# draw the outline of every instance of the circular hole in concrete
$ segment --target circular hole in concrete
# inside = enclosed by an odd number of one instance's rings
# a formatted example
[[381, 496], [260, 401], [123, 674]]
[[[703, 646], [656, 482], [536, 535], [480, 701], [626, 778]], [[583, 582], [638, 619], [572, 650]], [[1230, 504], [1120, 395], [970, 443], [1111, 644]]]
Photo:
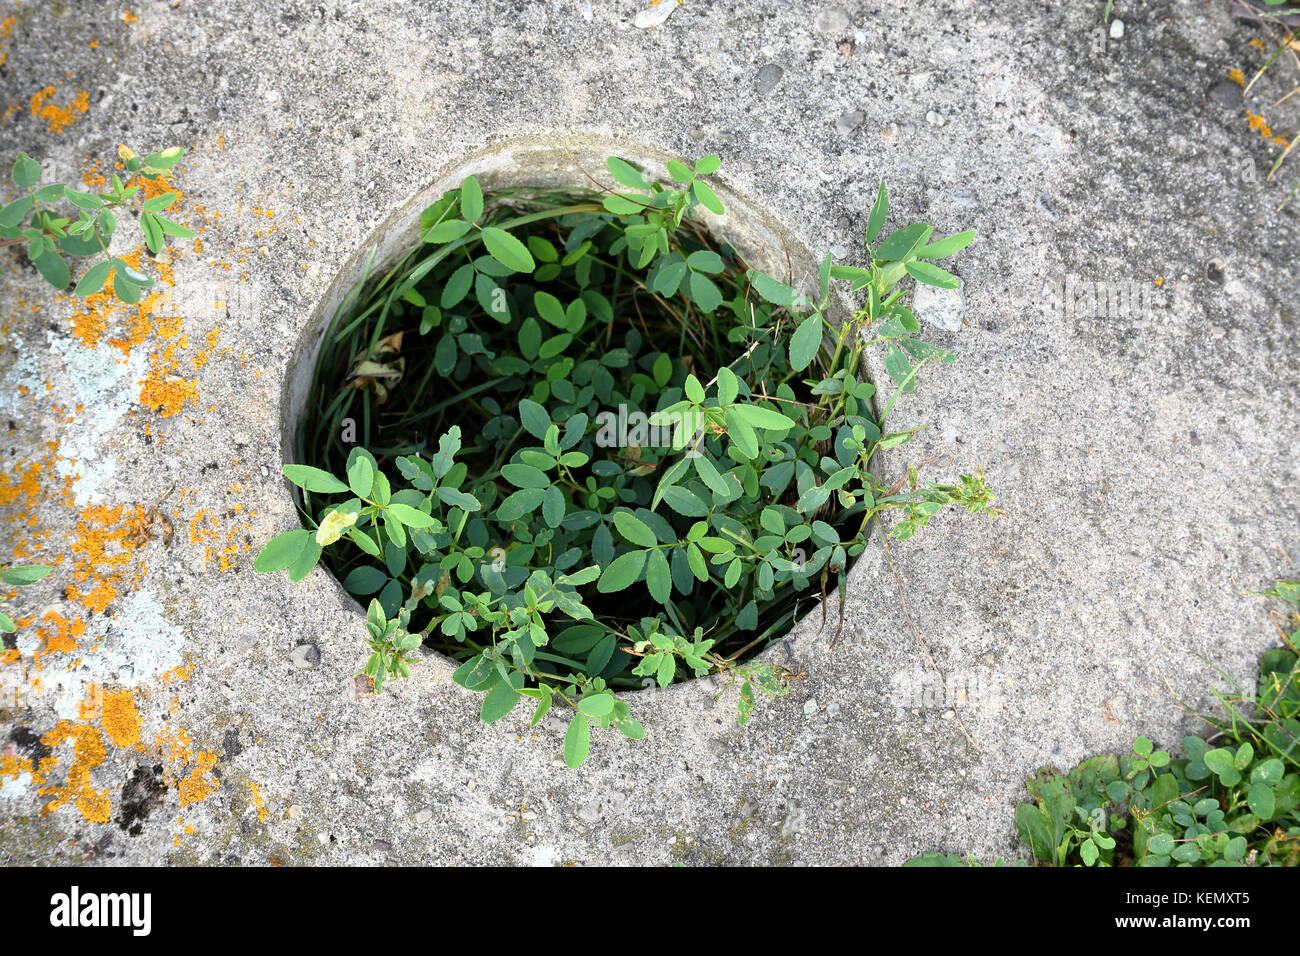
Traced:
[[[656, 618], [663, 632], [709, 638], [717, 655], [743, 661], [779, 640], [853, 556], [819, 545], [831, 514], [795, 512], [797, 446], [768, 450], [789, 465], [743, 491], [780, 515], [779, 558], [740, 586], [730, 564], [712, 564], [709, 549], [687, 544], [698, 521], [712, 521], [707, 537], [743, 530], [692, 465], [676, 486], [692, 492], [648, 509], [662, 476], [701, 439], [727, 464], [719, 428], [677, 416], [667, 428], [650, 415], [681, 397], [688, 375], [709, 383], [727, 365], [756, 402], [772, 391], [773, 347], [738, 330], [756, 321], [755, 295], [746, 298], [747, 268], [816, 280], [816, 261], [764, 213], [724, 188], [716, 190], [727, 211], [721, 218], [701, 209], [679, 234], [679, 281], [639, 269], [622, 245], [596, 180], [618, 189], [606, 172], [605, 157], [621, 155], [652, 182], [669, 182], [666, 156], [622, 144], [529, 142], [488, 151], [442, 177], [388, 220], [334, 282], [297, 354], [286, 395], [286, 458], [343, 476], [358, 447], [367, 449], [399, 497], [424, 498], [430, 469], [445, 489], [446, 531], [406, 532], [400, 545], [386, 526], [361, 526], [373, 548], [345, 540], [327, 550], [324, 562], [347, 591], [364, 603], [376, 598], [391, 618], [417, 587], [430, 592], [412, 606], [411, 629], [426, 632], [426, 643], [458, 662], [478, 654], [486, 635], [458, 612], [468, 591], [516, 605], [535, 571], [558, 577], [639, 550], [637, 534], [655, 537], [631, 587], [606, 593], [593, 581], [576, 589], [596, 621], [581, 622], [555, 610], [547, 616], [548, 638], [529, 663], [535, 670], [565, 678], [576, 672], [603, 676], [612, 688], [643, 687], [630, 646]], [[484, 212], [464, 237], [456, 225], [430, 229], [459, 217], [468, 198], [455, 190], [472, 174], [485, 193]], [[435, 456], [452, 427], [460, 428], [455, 470], [446, 474]], [[504, 250], [476, 227], [504, 226], [517, 241]], [[340, 496], [309, 495], [305, 506], [315, 518]], [[457, 493], [473, 493], [482, 509], [456, 510]], [[701, 307], [712, 288], [723, 302], [709, 317]], [[829, 436], [813, 450], [814, 457], [837, 454]], [[523, 272], [507, 268], [511, 255], [531, 260]], [[622, 528], [616, 511], [639, 520]]]

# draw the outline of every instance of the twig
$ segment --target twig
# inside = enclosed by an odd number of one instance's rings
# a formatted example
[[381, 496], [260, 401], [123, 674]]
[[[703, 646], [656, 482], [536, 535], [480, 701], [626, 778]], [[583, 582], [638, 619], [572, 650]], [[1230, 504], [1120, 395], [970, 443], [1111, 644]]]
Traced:
[[[881, 538], [887, 559], [896, 582], [901, 606], [910, 629], [933, 671], [939, 678], [946, 700], [950, 699], [948, 687], [945, 680], [925, 642], [919, 634], [910, 615], [905, 600], [901, 577], [893, 561], [887, 538], [882, 531]], [[981, 751], [970, 735], [961, 718], [954, 700], [953, 705], [953, 714], [959, 728], [970, 745], [977, 752]]]

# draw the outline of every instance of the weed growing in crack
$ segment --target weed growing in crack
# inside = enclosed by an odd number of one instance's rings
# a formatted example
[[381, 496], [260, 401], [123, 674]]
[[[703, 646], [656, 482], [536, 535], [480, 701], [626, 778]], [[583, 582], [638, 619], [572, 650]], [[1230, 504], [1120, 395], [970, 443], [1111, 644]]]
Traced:
[[[169, 191], [135, 202], [143, 185], [126, 186], [117, 174], [112, 175], [112, 188], [102, 193], [85, 192], [60, 183], [41, 185], [42, 165], [25, 153], [19, 153], [12, 170], [12, 181], [25, 194], [0, 208], [0, 246], [25, 245], [26, 255], [45, 280], [61, 292], [71, 284], [72, 271], [65, 257], [104, 257], [88, 267], [74, 286], [75, 295], [86, 296], [100, 291], [112, 275], [112, 289], [116, 297], [129, 305], [140, 301], [142, 289], [153, 286], [154, 280], [108, 252], [117, 227], [117, 215], [123, 210], [136, 214], [148, 249], [155, 255], [163, 250], [167, 237], [190, 238], [193, 231], [160, 215], [177, 201], [179, 194]], [[184, 157], [184, 149], [175, 146], [140, 158], [125, 145], [117, 151], [127, 173], [151, 182], [169, 180], [172, 168]], [[71, 205], [75, 220], [60, 205], [64, 203]]]
[[[1017, 805], [1014, 818], [1018, 834], [1034, 859], [1047, 866], [1300, 866], [1300, 582], [1282, 580], [1264, 594], [1290, 603], [1289, 619], [1278, 625], [1282, 646], [1268, 650], [1261, 659], [1261, 672], [1254, 694], [1235, 686], [1231, 692], [1213, 691], [1225, 711], [1221, 714], [1197, 714], [1213, 728], [1209, 737], [1187, 736], [1181, 741], [1184, 758], [1176, 759], [1145, 737], [1136, 738], [1132, 754], [1091, 757], [1066, 774], [1047, 768], [1027, 783], [1033, 801]], [[964, 866], [973, 862], [953, 854], [927, 853], [907, 863], [911, 866]]]

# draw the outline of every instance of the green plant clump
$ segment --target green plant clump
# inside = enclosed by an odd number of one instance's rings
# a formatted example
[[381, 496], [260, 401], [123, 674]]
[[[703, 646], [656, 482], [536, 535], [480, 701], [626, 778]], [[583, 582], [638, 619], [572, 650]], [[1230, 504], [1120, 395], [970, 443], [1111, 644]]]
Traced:
[[[1143, 736], [1136, 739], [1130, 756], [1101, 755], [1085, 761], [1067, 774], [1045, 769], [1027, 783], [1035, 802], [1018, 804], [1014, 818], [1019, 836], [1036, 860], [1051, 866], [1295, 866], [1300, 864], [1300, 616], [1293, 613], [1292, 630], [1282, 646], [1268, 651], [1262, 656], [1260, 676], [1255, 694], [1214, 692], [1227, 711], [1224, 715], [1199, 715], [1215, 729], [1208, 740], [1191, 735], [1182, 739], [1183, 759], [1174, 759]], [[1281, 582], [1264, 594], [1280, 598], [1300, 609], [1300, 582]], [[907, 864], [921, 866], [962, 866], [960, 857], [930, 852]]]
[[[42, 165], [23, 151], [14, 162], [11, 179], [23, 194], [0, 208], [0, 246], [23, 245], [27, 256], [45, 280], [61, 291], [71, 284], [72, 271], [65, 257], [104, 257], [84, 270], [73, 291], [79, 297], [99, 292], [112, 275], [111, 288], [118, 299], [131, 305], [141, 299], [141, 290], [152, 286], [155, 280], [132, 267], [128, 262], [109, 253], [109, 245], [117, 229], [117, 213], [124, 209], [136, 214], [148, 249], [155, 255], [163, 250], [167, 237], [192, 238], [193, 231], [160, 215], [180, 198], [172, 190], [134, 203], [141, 185], [126, 186], [116, 173], [112, 178], [112, 189], [102, 193], [85, 192], [60, 183], [41, 185]], [[169, 180], [172, 168], [184, 157], [181, 146], [162, 150], [140, 159], [129, 147], [121, 146], [117, 152], [127, 172], [150, 181]], [[58, 207], [65, 202], [71, 206], [76, 220]]]
[[[606, 161], [614, 189], [503, 189], [486, 196], [472, 176], [421, 214], [421, 243], [384, 275], [364, 278], [334, 319], [317, 362], [310, 412], [285, 475], [303, 490], [303, 528], [284, 532], [265, 545], [254, 566], [302, 579], [323, 556], [349, 592], [370, 600], [367, 621], [372, 653], [363, 670], [381, 690], [386, 677], [408, 675], [411, 655], [422, 642], [458, 660], [455, 681], [483, 694], [482, 720], [499, 721], [525, 696], [535, 701], [534, 724], [556, 703], [571, 712], [564, 757], [574, 767], [587, 756], [591, 723], [640, 739], [645, 732], [617, 692], [721, 671], [739, 685], [738, 720], [749, 720], [757, 693], [784, 693], [781, 670], [749, 659], [793, 625], [800, 597], [843, 587], [850, 561], [865, 548], [873, 518], [890, 509], [902, 513], [891, 534], [907, 539], [947, 505], [990, 513], [992, 497], [979, 474], [954, 484], [920, 484], [915, 468], [886, 483], [872, 469], [877, 452], [906, 443], [916, 431], [885, 431], [887, 416], [927, 364], [953, 361], [953, 355], [913, 337], [920, 325], [904, 303], [906, 278], [952, 289], [957, 280], [932, 262], [962, 250], [973, 231], [932, 242], [932, 226], [911, 224], [878, 241], [889, 207], [883, 184], [867, 222], [870, 262], [861, 268], [822, 262], [812, 295], [749, 267], [733, 247], [715, 242], [696, 214], [724, 209], [706, 179], [720, 168], [716, 155], [690, 166], [670, 162], [671, 186], [652, 181], [620, 158]], [[881, 347], [894, 389], [879, 415], [871, 407], [875, 389], [859, 372], [866, 348]], [[827, 314], [835, 282], [848, 282], [863, 304], [837, 325]]]

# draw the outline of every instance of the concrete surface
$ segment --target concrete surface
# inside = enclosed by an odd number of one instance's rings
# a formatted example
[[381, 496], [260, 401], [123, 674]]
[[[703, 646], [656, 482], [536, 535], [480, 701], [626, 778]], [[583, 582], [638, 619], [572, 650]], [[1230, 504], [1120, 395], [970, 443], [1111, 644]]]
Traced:
[[[1140, 732], [1168, 745], [1196, 725], [1173, 698], [1209, 707], [1207, 658], [1247, 682], [1273, 634], [1263, 602], [1240, 592], [1297, 572], [1297, 203], [1275, 213], [1300, 166], [1265, 181], [1281, 137], [1300, 129], [1300, 97], [1270, 107], [1297, 79], [1287, 61], [1242, 99], [1228, 71], [1252, 75], [1266, 57], [1217, 2], [1116, 2], [1122, 37], [1100, 25], [1102, 2], [718, 4], [687, 0], [655, 28], [634, 26], [642, 2], [206, 3], [138, 3], [111, 16], [94, 3], [4, 4], [0, 33], [3, 163], [22, 147], [67, 177], [106, 172], [117, 143], [187, 146], [176, 217], [202, 231], [167, 258], [163, 293], [129, 311], [53, 296], [10, 251], [3, 261], [4, 556], [59, 563], [11, 605], [23, 626], [3, 661], [0, 863], [701, 863], [896, 864], [925, 849], [1016, 855], [1011, 810], [1030, 772], [1124, 745]], [[562, 766], [558, 728], [527, 729], [523, 709], [490, 729], [436, 658], [379, 698], [356, 692], [362, 621], [323, 570], [297, 586], [250, 570], [259, 544], [296, 521], [280, 467], [282, 399], [293, 359], [331, 283], [393, 211], [474, 153], [514, 138], [606, 137], [688, 157], [721, 152], [725, 186], [769, 211], [808, 248], [861, 254], [861, 227], [880, 177], [890, 182], [896, 222], [925, 217], [944, 233], [975, 226], [982, 238], [956, 261], [966, 303], [945, 303], [933, 340], [960, 353], [898, 409], [898, 424], [933, 424], [908, 451], [937, 480], [981, 464], [1008, 514], [996, 522], [946, 516], [915, 541], [892, 548], [911, 615], [955, 698], [945, 700], [906, 621], [884, 552], [873, 547], [854, 570], [845, 635], [833, 648], [815, 610], [786, 645], [768, 652], [802, 674], [743, 731], [734, 726], [734, 697], [698, 682], [643, 696], [634, 707], [650, 736], [638, 744], [600, 734], [580, 772]]]

